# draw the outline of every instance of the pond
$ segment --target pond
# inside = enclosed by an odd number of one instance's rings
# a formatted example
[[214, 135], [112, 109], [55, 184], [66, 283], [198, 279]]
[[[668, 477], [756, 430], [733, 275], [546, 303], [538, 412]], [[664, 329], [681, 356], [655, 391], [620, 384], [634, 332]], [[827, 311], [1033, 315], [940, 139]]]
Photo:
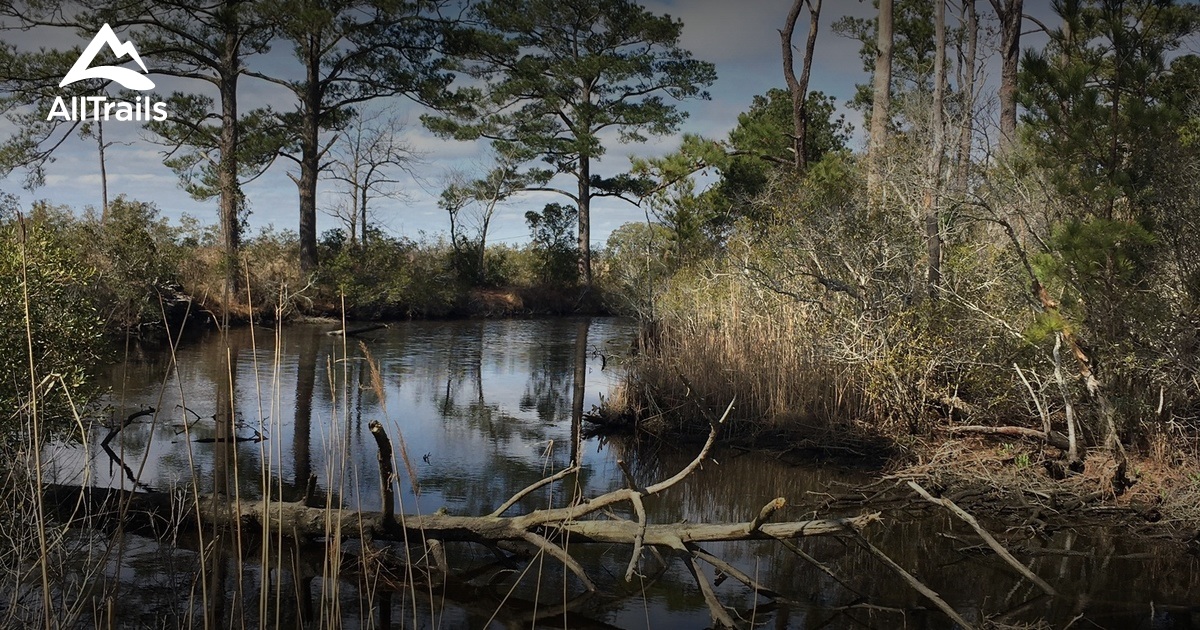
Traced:
[[[637, 335], [634, 323], [617, 319], [557, 319], [403, 322], [353, 338], [325, 335], [335, 325], [237, 329], [183, 344], [176, 350], [146, 351], [110, 368], [112, 422], [152, 407], [113, 437], [97, 424], [86, 443], [57, 443], [47, 448], [48, 473], [56, 483], [174, 492], [180, 499], [216, 490], [238, 498], [298, 500], [314, 475], [317, 493], [349, 509], [380, 510], [377, 448], [368, 427], [377, 419], [391, 437], [399, 460], [398, 512], [486, 515], [520, 489], [567, 466], [574, 455], [580, 415], [613, 393]], [[146, 627], [703, 628], [712, 624], [705, 600], [682, 562], [667, 556], [663, 567], [648, 553], [632, 583], [623, 579], [630, 548], [618, 545], [580, 545], [570, 551], [596, 580], [600, 592], [589, 598], [555, 560], [543, 557], [484, 573], [472, 581], [447, 586], [423, 584], [407, 570], [356, 571], [356, 558], [374, 552], [351, 543], [290, 545], [271, 539], [167, 532], [159, 540], [117, 533], [91, 546], [105, 551], [79, 601], [95, 603], [95, 624]], [[1200, 624], [1200, 562], [1171, 542], [1156, 543], [1099, 526], [1046, 532], [992, 529], [1061, 594], [1052, 600], [979, 545], [971, 530], [943, 512], [919, 508], [888, 511], [865, 532], [866, 538], [934, 590], [970, 622], [1083, 627], [1190, 628]], [[720, 602], [749, 625], [777, 628], [954, 627], [931, 604], [855, 542], [837, 538], [799, 539], [797, 549], [819, 562], [815, 564], [776, 542], [716, 543], [705, 548], [781, 595], [773, 601], [708, 568]], [[717, 449], [699, 471], [646, 504], [651, 523], [748, 521], [772, 498], [789, 499], [776, 521], [863, 514], [867, 507], [836, 514], [818, 513], [819, 498], [871, 481], [865, 474], [816, 465], [794, 466], [767, 454]], [[531, 495], [518, 510], [563, 505], [577, 492], [587, 498], [626, 485], [618, 460], [626, 460], [638, 485], [672, 476], [692, 459], [701, 445], [590, 438], [579, 442], [580, 474], [565, 485]], [[485, 548], [446, 549], [452, 570], [466, 570], [493, 560]]]

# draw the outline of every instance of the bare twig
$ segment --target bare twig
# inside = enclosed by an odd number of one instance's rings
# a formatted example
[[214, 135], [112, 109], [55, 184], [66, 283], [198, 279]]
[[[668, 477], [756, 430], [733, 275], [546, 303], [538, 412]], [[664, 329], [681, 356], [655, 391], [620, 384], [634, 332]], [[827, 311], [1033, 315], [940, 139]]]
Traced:
[[736, 628], [736, 623], [732, 617], [719, 601], [711, 584], [704, 572], [697, 564], [695, 558], [680, 539], [676, 539], [671, 547], [679, 553], [698, 586], [710, 611], [713, 621], [725, 628]]
[[1015, 362], [1013, 366], [1017, 373], [1020, 379], [1026, 387], [1042, 421], [1044, 433], [1049, 436], [1051, 429], [1050, 417], [1041, 399], [1035, 392], [1033, 388], [1021, 369]]

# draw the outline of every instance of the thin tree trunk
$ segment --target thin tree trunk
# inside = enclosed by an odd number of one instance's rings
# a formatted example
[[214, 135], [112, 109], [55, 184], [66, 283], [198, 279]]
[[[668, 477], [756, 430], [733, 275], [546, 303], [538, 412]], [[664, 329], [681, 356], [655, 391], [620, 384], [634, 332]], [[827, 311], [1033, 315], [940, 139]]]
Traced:
[[[1111, 188], [1117, 188], [1117, 174], [1119, 169], [1120, 157], [1118, 138], [1118, 134], [1122, 76], [1120, 67], [1122, 63], [1118, 60], [1114, 69], [1113, 85], [1111, 91], [1108, 171], [1107, 178]], [[1116, 199], [1110, 190], [1106, 205], [1108, 221], [1113, 219]]]
[[1064, 414], [1067, 427], [1067, 435], [1068, 443], [1067, 456], [1069, 465], [1076, 465], [1079, 461], [1074, 411], [1073, 405], [1070, 398], [1070, 393], [1064, 380], [1061, 367], [1060, 350], [1062, 344], [1063, 334], [1056, 334], [1055, 345], [1053, 349], [1054, 368], [1054, 375], [1064, 402]]
[[882, 153], [887, 140], [890, 117], [890, 93], [894, 39], [893, 22], [893, 0], [880, 0], [877, 33], [877, 47], [873, 86], [874, 90], [868, 152], [868, 188], [870, 196], [875, 197], [879, 191], [882, 173]]
[[360, 216], [360, 226], [361, 234], [360, 241], [361, 247], [365, 250], [367, 243], [367, 220], [367, 206], [369, 198], [369, 189], [364, 184], [360, 188], [360, 198], [358, 203]]
[[1000, 146], [1002, 151], [1007, 151], [1016, 141], [1017, 118], [1016, 113], [1017, 84], [1023, 5], [1023, 0], [990, 0], [1000, 22], [1001, 34], [1000, 50], [1001, 56], [1001, 83], [999, 91], [1000, 103]]
[[[802, 172], [808, 168], [807, 134], [808, 122], [807, 100], [808, 86], [818, 29], [822, 0], [795, 0], [787, 17], [784, 29], [780, 30], [785, 82], [788, 86], [792, 101], [793, 117], [793, 134], [792, 139], [793, 163], [798, 172]], [[810, 17], [810, 24], [806, 43], [801, 76], [797, 79], [794, 69], [794, 57], [791, 43], [800, 11], [805, 4], [809, 5]]]
[[359, 234], [359, 225], [358, 220], [360, 213], [360, 202], [357, 171], [357, 166], [351, 171], [350, 182], [350, 192], [351, 206], [348, 213], [347, 221], [349, 244], [353, 248], [357, 245]]
[[927, 281], [927, 291], [932, 300], [938, 300], [941, 281], [941, 250], [940, 223], [937, 211], [939, 200], [944, 147], [944, 99], [946, 78], [945, 55], [945, 0], [937, 0], [935, 32], [934, 89], [930, 121], [931, 143], [924, 201], [924, 210], [928, 260]]
[[963, 95], [963, 118], [960, 130], [958, 156], [956, 168], [956, 189], [959, 194], [965, 194], [969, 186], [973, 139], [973, 129], [975, 102], [975, 68], [977, 52], [979, 23], [974, 0], [963, 0], [963, 10], [962, 21], [966, 30], [967, 44], [966, 56], [961, 66], [962, 78], [960, 89]]
[[590, 157], [581, 153], [579, 162], [578, 185], [578, 231], [577, 240], [579, 252], [579, 274], [581, 279], [586, 287], [592, 287], [592, 274], [590, 244]]
[[101, 223], [106, 223], [109, 209], [109, 203], [108, 186], [106, 168], [106, 145], [104, 141], [103, 130], [103, 122], [100, 118], [96, 120], [97, 130], [97, 136], [100, 172], [101, 176], [102, 200], [102, 204]]

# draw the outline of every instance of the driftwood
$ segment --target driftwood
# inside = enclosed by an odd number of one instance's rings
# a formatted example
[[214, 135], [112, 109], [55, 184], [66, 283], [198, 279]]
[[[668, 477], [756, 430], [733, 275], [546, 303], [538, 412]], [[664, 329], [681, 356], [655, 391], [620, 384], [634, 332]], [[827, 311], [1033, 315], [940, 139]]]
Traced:
[[966, 630], [971, 630], [975, 627], [963, 618], [936, 592], [924, 584], [889, 557], [881, 550], [870, 543], [856, 531], [852, 534], [861, 546], [899, 576], [904, 581], [932, 603], [960, 627]]
[[345, 329], [339, 329], [327, 332], [326, 334], [330, 336], [355, 336], [370, 332], [377, 330], [388, 328], [388, 325], [383, 323], [376, 324], [371, 324], [355, 328]]
[[[719, 601], [699, 561], [703, 561], [766, 597], [774, 594], [741, 571], [704, 550], [699, 543], [747, 540], [787, 540], [816, 535], [854, 536], [880, 515], [784, 522], [769, 522], [787, 504], [783, 498], [774, 499], [744, 522], [648, 524], [642, 501], [679, 483], [700, 466], [714, 444], [720, 425], [732, 410], [732, 402], [695, 458], [672, 477], [645, 487], [638, 487], [622, 461], [628, 486], [565, 506], [505, 516], [523, 497], [581, 471], [576, 463], [521, 490], [488, 515], [394, 514], [394, 479], [390, 443], [378, 422], [370, 427], [381, 449], [382, 510], [378, 512], [344, 510], [332, 502], [327, 507], [314, 507], [311, 495], [296, 502], [256, 501], [213, 495], [182, 501], [165, 492], [127, 492], [114, 489], [50, 486], [45, 489], [50, 504], [59, 507], [59, 514], [66, 521], [111, 519], [122, 513], [121, 524], [128, 530], [140, 528], [161, 535], [203, 525], [239, 529], [249, 532], [269, 532], [303, 541], [336, 538], [359, 538], [365, 541], [386, 541], [427, 547], [430, 571], [448, 572], [442, 547], [449, 543], [476, 543], [497, 551], [517, 547], [546, 555], [560, 562], [590, 592], [597, 589], [584, 567], [567, 552], [568, 544], [595, 543], [630, 545], [632, 552], [625, 579], [632, 582], [643, 550], [657, 548], [681, 557], [700, 588], [715, 623], [726, 628], [738, 625]], [[608, 508], [623, 503], [630, 504], [636, 521], [615, 517]], [[606, 520], [594, 518], [605, 513]]]
[[149, 408], [130, 414], [127, 418], [117, 425], [111, 428], [101, 443], [102, 447], [107, 447], [110, 442], [126, 427], [135, 422], [138, 418], [153, 415], [156, 411], [154, 407], [147, 407]]
[[[198, 503], [200, 523], [238, 527], [259, 532], [264, 522], [276, 533], [312, 538], [324, 538], [337, 531], [345, 538], [367, 537], [379, 541], [421, 540], [422, 536], [436, 538], [444, 542], [528, 541], [527, 535], [532, 531], [570, 537], [571, 543], [611, 543], [632, 545], [639, 531], [639, 525], [631, 521], [594, 520], [562, 522], [547, 518], [545, 513], [559, 510], [537, 510], [525, 515], [509, 517], [449, 515], [445, 514], [397, 515], [395, 525], [387, 523], [384, 513], [307, 506], [300, 502], [269, 502], [242, 500], [219, 500], [211, 495], [202, 495], [198, 502], [188, 501], [181, 513], [167, 492], [131, 492], [114, 489], [56, 485], [47, 485], [45, 492], [55, 503], [70, 504], [81, 501], [91, 515], [97, 515], [115, 507], [117, 500], [127, 501], [131, 510], [139, 512], [146, 520], [144, 526], [154, 522], [186, 529], [194, 526], [197, 515], [191, 509]], [[751, 522], [718, 524], [688, 523], [646, 525], [643, 544], [668, 547], [675, 542], [690, 543], [750, 540], [793, 539], [808, 536], [844, 534], [848, 526], [858, 531], [879, 518], [874, 513], [863, 516], [765, 524], [758, 530], [750, 531]]]

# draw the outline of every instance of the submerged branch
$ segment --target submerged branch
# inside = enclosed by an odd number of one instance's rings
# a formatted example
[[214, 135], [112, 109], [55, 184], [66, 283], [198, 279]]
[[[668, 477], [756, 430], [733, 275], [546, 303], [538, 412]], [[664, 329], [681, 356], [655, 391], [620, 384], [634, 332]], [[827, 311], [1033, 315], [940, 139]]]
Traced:
[[[311, 481], [302, 499], [295, 502], [270, 502], [211, 495], [180, 502], [167, 492], [129, 492], [115, 489], [48, 486], [44, 489], [50, 505], [60, 506], [62, 521], [96, 524], [119, 519], [128, 531], [139, 529], [159, 536], [201, 526], [266, 532], [303, 541], [328, 540], [336, 538], [406, 544], [410, 541], [435, 541], [426, 551], [443, 575], [447, 574], [444, 546], [451, 543], [475, 543], [492, 549], [522, 547], [557, 559], [590, 592], [597, 588], [584, 566], [568, 552], [567, 544], [597, 543], [631, 545], [632, 551], [625, 578], [631, 580], [644, 548], [658, 556], [656, 548], [666, 548], [681, 556], [703, 593], [718, 626], [734, 627], [734, 620], [716, 598], [715, 590], [696, 562], [701, 560], [735, 577], [758, 594], [771, 597], [774, 593], [702, 548], [697, 543], [752, 540], [774, 541], [786, 545], [788, 540], [808, 536], [854, 534], [879, 518], [878, 513], [852, 517], [768, 523], [787, 503], [782, 497], [772, 501], [746, 522], [649, 524], [643, 500], [676, 485], [699, 467], [715, 443], [719, 427], [734, 409], [731, 402], [694, 459], [672, 476], [644, 488], [637, 485], [624, 462], [620, 464], [628, 485], [562, 508], [540, 509], [509, 517], [502, 515], [528, 494], [578, 472], [578, 467], [569, 467], [521, 490], [490, 514], [479, 517], [437, 513], [395, 515], [392, 487], [395, 478], [390, 440], [379, 421], [369, 426], [379, 448], [379, 473], [383, 492], [381, 512], [347, 510], [330, 501], [324, 506], [313, 506], [315, 489]], [[637, 520], [605, 520], [584, 518], [622, 501], [628, 503]]]
[[1050, 596], [1057, 596], [1056, 590], [1014, 557], [985, 529], [978, 522], [972, 515], [961, 508], [948, 498], [935, 498], [921, 486], [912, 480], [907, 484], [924, 499], [934, 504], [944, 507], [971, 526], [992, 550], [1019, 573], [1035, 584], [1046, 594]]

